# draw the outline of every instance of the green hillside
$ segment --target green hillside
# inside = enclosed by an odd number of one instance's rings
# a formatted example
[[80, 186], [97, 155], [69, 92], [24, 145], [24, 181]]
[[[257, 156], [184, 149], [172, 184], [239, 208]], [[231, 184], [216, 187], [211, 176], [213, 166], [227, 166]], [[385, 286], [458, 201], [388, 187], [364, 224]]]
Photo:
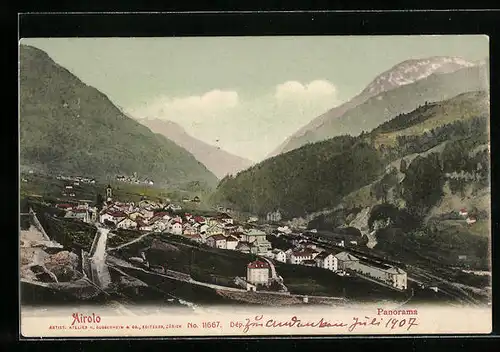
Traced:
[[488, 89], [487, 65], [482, 65], [461, 69], [452, 73], [440, 74], [434, 74], [424, 79], [384, 92], [349, 110], [339, 117], [327, 119], [321, 125], [302, 134], [293, 136], [283, 150], [288, 151], [292, 150], [308, 143], [313, 143], [345, 134], [356, 135], [364, 131], [369, 131], [400, 114], [408, 113], [425, 104], [446, 100], [463, 93]]
[[[214, 201], [231, 205], [242, 210], [262, 214], [277, 208], [282, 209], [288, 217], [297, 216], [334, 207], [343, 202], [348, 195], [351, 200], [372, 201], [371, 205], [388, 200], [391, 196], [387, 191], [398, 194], [397, 198], [416, 216], [422, 217], [437, 203], [442, 196], [446, 173], [455, 172], [479, 173], [481, 188], [487, 185], [489, 166], [488, 154], [470, 152], [488, 142], [489, 96], [484, 92], [472, 92], [463, 94], [442, 102], [423, 105], [409, 114], [402, 114], [383, 124], [369, 133], [364, 133], [357, 137], [341, 136], [302, 147], [269, 159], [233, 177], [222, 179], [214, 196]], [[396, 134], [393, 144], [380, 144], [380, 137]], [[406, 174], [399, 171], [401, 159], [406, 159], [404, 167]], [[393, 163], [398, 163], [395, 176], [390, 170]], [[428, 155], [418, 155], [429, 151]], [[464, 185], [454, 185], [458, 189]], [[351, 203], [353, 207], [360, 204]]]
[[20, 50], [20, 158], [22, 166], [28, 166], [42, 173], [66, 173], [105, 179], [109, 176], [113, 177], [117, 174], [131, 174], [136, 172], [140, 178], [153, 179], [156, 184], [185, 187], [188, 183], [194, 181], [210, 187], [215, 186], [218, 179], [188, 152], [163, 136], [153, 133], [147, 128], [126, 116], [103, 94], [96, 89], [85, 84], [67, 70], [57, 64], [44, 52], [33, 47], [21, 45]]
[[244, 211], [260, 214], [279, 208], [283, 209], [288, 215], [299, 215], [333, 205], [340, 200], [342, 196], [364, 184], [371, 182], [382, 170], [382, 165], [379, 154], [372, 146], [358, 138], [349, 136], [341, 136], [330, 140], [309, 145], [267, 160], [232, 177], [227, 177], [221, 181], [214, 196], [215, 202], [226, 202]]

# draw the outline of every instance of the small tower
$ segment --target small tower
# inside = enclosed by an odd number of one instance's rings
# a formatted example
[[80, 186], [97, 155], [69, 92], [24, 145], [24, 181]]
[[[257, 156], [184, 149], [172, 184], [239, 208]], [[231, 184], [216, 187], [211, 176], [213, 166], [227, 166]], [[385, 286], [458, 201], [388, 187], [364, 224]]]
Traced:
[[108, 184], [107, 188], [106, 189], [106, 197], [108, 202], [111, 201], [112, 197], [112, 189], [110, 185]]

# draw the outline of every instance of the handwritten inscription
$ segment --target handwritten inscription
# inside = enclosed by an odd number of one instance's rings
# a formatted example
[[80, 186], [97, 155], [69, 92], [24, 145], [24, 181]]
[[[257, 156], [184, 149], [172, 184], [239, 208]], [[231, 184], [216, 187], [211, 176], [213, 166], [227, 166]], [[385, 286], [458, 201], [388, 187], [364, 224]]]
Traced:
[[372, 317], [367, 316], [359, 317], [354, 317], [349, 321], [339, 321], [322, 318], [315, 320], [304, 320], [294, 316], [285, 320], [269, 319], [265, 319], [263, 315], [258, 315], [251, 318], [247, 318], [243, 321], [230, 321], [229, 327], [241, 329], [243, 333], [247, 333], [253, 329], [258, 328], [268, 328], [272, 329], [279, 328], [344, 328], [349, 332], [353, 332], [357, 331], [361, 328], [372, 327], [380, 327], [391, 330], [403, 330], [408, 331], [418, 325], [417, 318], [413, 317], [404, 319]]

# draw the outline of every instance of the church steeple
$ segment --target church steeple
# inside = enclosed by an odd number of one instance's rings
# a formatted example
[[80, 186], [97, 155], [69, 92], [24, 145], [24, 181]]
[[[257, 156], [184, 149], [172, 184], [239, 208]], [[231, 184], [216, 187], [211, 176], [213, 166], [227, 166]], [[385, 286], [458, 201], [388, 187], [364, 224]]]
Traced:
[[107, 201], [111, 201], [112, 197], [112, 188], [108, 183], [108, 185], [106, 189], [106, 195]]

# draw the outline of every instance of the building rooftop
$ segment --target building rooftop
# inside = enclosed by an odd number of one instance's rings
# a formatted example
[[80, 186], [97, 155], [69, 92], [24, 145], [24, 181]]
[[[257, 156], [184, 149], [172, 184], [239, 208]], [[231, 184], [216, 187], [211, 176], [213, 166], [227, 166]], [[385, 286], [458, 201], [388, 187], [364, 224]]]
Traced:
[[406, 273], [405, 271], [397, 267], [388, 264], [370, 261], [364, 260], [360, 262], [366, 265], [380, 269], [385, 272], [393, 274], [402, 274]]
[[120, 211], [107, 211], [109, 212], [105, 212], [109, 215], [113, 217], [119, 218], [120, 217], [125, 217], [127, 216], [124, 212]]
[[250, 263], [247, 265], [247, 268], [252, 269], [265, 268], [269, 268], [269, 264], [265, 262], [259, 261], [255, 261]]
[[333, 255], [333, 253], [325, 251], [321, 252], [314, 258], [317, 259], [324, 259], [330, 255]]
[[223, 235], [219, 234], [215, 234], [217, 235], [213, 235], [208, 238], [212, 238], [217, 241], [222, 240], [226, 240], [226, 239]]
[[236, 248], [240, 248], [240, 249], [244, 247], [246, 247], [250, 248], [254, 246], [253, 244], [246, 241], [239, 241], [239, 242]]
[[246, 233], [247, 235], [252, 236], [266, 236], [266, 233], [260, 230], [253, 228], [251, 228], [246, 231]]
[[335, 257], [340, 260], [345, 261], [350, 261], [359, 260], [358, 258], [354, 256], [347, 252], [343, 252], [336, 254]]
[[314, 250], [309, 248], [306, 248], [306, 249], [298, 251], [293, 251], [293, 255], [297, 257], [303, 256], [303, 257], [307, 256], [311, 256], [313, 254], [318, 252]]

